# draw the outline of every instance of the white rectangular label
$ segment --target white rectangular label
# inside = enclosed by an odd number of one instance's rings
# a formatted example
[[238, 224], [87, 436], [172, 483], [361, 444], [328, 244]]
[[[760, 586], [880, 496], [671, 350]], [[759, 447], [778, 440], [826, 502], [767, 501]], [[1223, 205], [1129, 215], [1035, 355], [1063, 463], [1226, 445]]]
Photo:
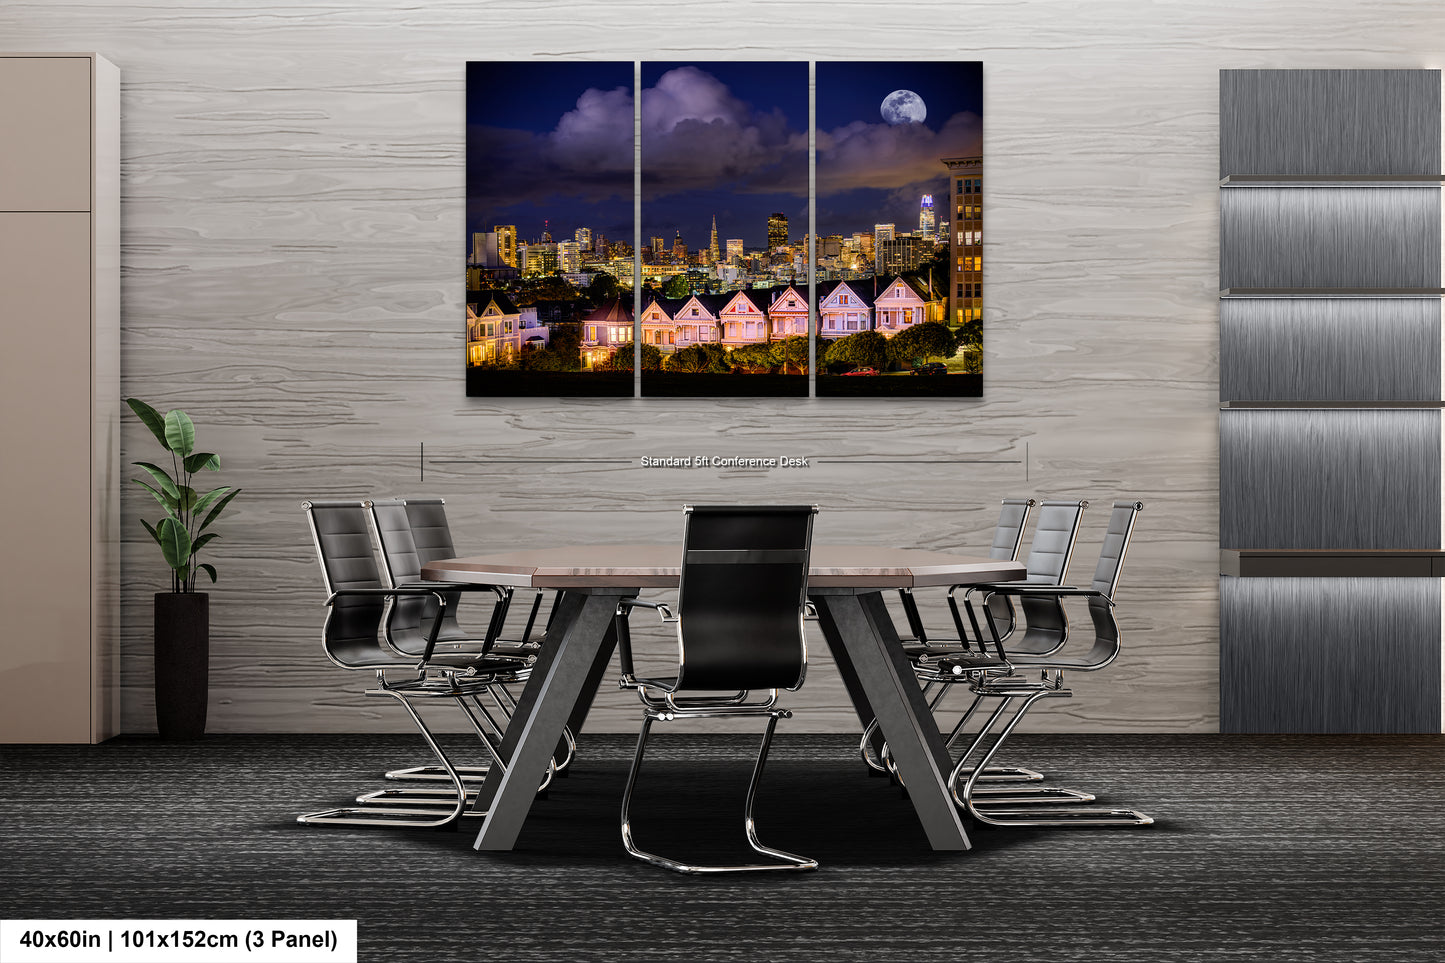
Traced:
[[234, 963], [245, 960], [257, 963], [357, 963], [357, 922], [353, 920], [219, 920], [134, 919], [123, 920], [0, 920], [0, 963]]

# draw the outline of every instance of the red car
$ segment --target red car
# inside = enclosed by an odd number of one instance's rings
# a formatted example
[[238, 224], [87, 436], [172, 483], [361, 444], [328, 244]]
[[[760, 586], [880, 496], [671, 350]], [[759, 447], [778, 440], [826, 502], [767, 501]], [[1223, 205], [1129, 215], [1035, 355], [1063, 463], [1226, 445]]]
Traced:
[[870, 367], [859, 367], [850, 371], [844, 372], [844, 376], [873, 376], [878, 374], [877, 369]]

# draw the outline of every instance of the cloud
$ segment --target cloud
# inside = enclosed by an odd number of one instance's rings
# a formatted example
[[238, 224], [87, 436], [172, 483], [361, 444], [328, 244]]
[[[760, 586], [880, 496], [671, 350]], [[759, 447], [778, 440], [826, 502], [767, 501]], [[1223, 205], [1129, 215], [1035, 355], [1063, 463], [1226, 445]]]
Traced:
[[807, 192], [807, 131], [794, 129], [781, 110], [759, 111], [733, 96], [726, 84], [697, 67], [685, 66], [668, 71], [641, 94], [643, 183], [650, 199], [698, 189], [716, 190], [723, 188], [739, 193]]
[[481, 211], [523, 203], [553, 204], [562, 199], [594, 202], [633, 196], [633, 97], [627, 87], [606, 90], [590, 88], [581, 93], [574, 108], [561, 115], [552, 131], [543, 133], [475, 124], [468, 129], [468, 180], [469, 208]]
[[817, 137], [817, 190], [820, 195], [837, 193], [864, 188], [899, 191], [947, 176], [947, 170], [941, 162], [942, 157], [978, 155], [982, 153], [982, 122], [979, 116], [969, 111], [953, 115], [937, 132], [922, 124], [892, 125], [857, 121], [831, 131], [819, 131]]

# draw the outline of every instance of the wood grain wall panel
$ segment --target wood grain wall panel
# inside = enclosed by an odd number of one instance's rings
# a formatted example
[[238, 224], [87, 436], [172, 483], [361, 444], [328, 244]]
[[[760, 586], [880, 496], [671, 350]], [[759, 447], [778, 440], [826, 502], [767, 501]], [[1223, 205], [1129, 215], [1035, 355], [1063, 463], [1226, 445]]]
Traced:
[[1223, 299], [1220, 304], [1220, 400], [1441, 400], [1441, 312], [1439, 299], [1247, 299]]
[[1441, 269], [1440, 191], [1431, 189], [1369, 188], [1331, 189], [1257, 188], [1220, 190], [1220, 288], [1439, 288]]
[[[726, 5], [438, 0], [421, 6], [301, 0], [278, 12], [211, 0], [151, 3], [35, 0], [0, 5], [0, 33], [12, 49], [98, 48], [123, 68], [124, 393], [194, 414], [207, 447], [223, 453], [221, 481], [244, 487], [214, 544], [212, 728], [218, 731], [406, 730], [407, 721], [359, 696], [364, 680], [332, 668], [319, 656], [320, 588], [298, 503], [307, 496], [424, 493], [446, 496], [463, 546], [677, 537], [681, 502], [705, 498], [803, 498], [820, 503], [819, 539], [933, 547], [985, 547], [999, 497], [1023, 494], [1095, 498], [1077, 558], [1088, 570], [1110, 499], [1123, 494], [1146, 502], [1120, 593], [1126, 645], [1118, 670], [1078, 681], [1078, 697], [1030, 714], [1028, 728], [1201, 732], [1217, 728], [1217, 70], [1222, 66], [1418, 66], [1433, 58], [1445, 12], [1423, 3], [1362, 24], [1355, 5], [1338, 0], [1241, 8], [1191, 1], [1153, 10], [1128, 0], [1055, 5], [1046, 19], [1021, 2], [969, 7], [923, 0], [902, 17], [879, 19], [876, 4], [745, 0]], [[725, 58], [983, 59], [988, 157], [984, 397], [980, 402], [562, 401], [466, 400], [463, 388], [463, 62], [504, 52], [511, 59], [682, 59]], [[124, 728], [150, 730], [150, 596], [165, 572], [137, 519], [150, 509], [130, 491], [124, 501]], [[635, 468], [637, 456], [679, 446], [720, 454], [870, 455], [874, 464], [819, 463], [798, 472], [676, 472]], [[798, 695], [797, 729], [851, 730], [841, 685], [821, 664]], [[602, 693], [596, 725], [634, 731], [638, 712], [622, 693]], [[889, 465], [889, 457], [1023, 455], [1028, 464]], [[155, 453], [148, 432], [130, 420], [121, 436], [125, 462]], [[441, 456], [541, 458], [540, 462], [440, 465]], [[426, 482], [417, 480], [417, 443], [429, 451]], [[932, 620], [947, 619], [940, 599], [927, 599]]]
[[1220, 174], [1440, 174], [1441, 91], [1438, 74], [1432, 77], [1415, 70], [1225, 70], [1220, 73]]
[[1224, 645], [1221, 652], [1221, 730], [1227, 732], [1398, 733], [1441, 732], [1441, 583], [1439, 579], [1297, 578], [1221, 578], [1220, 617]]
[[1220, 412], [1220, 547], [1226, 549], [1265, 547], [1297, 549], [1351, 548], [1434, 549], [1440, 548], [1441, 414], [1440, 410], [1302, 410], [1229, 410]]

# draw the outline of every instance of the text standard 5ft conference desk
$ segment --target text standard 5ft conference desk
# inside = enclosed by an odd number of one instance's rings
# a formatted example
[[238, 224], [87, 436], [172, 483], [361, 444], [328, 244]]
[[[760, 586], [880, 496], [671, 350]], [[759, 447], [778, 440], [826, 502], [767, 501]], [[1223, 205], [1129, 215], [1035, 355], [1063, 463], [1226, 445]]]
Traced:
[[[522, 551], [437, 561], [423, 566], [424, 579], [561, 590], [546, 640], [505, 733], [499, 753], [510, 762], [505, 773], [490, 771], [473, 806], [488, 811], [474, 847], [481, 850], [512, 849], [566, 725], [578, 729], [607, 670], [615, 643], [613, 616], [621, 599], [635, 596], [643, 588], [677, 588], [682, 550], [676, 545], [592, 545]], [[1025, 567], [1017, 562], [884, 547], [816, 545], [812, 550], [808, 592], [819, 611], [819, 625], [862, 724], [875, 718], [934, 850], [967, 850], [970, 843], [945, 782], [953, 764], [903, 651], [882, 597], [884, 590], [1023, 579]]]

